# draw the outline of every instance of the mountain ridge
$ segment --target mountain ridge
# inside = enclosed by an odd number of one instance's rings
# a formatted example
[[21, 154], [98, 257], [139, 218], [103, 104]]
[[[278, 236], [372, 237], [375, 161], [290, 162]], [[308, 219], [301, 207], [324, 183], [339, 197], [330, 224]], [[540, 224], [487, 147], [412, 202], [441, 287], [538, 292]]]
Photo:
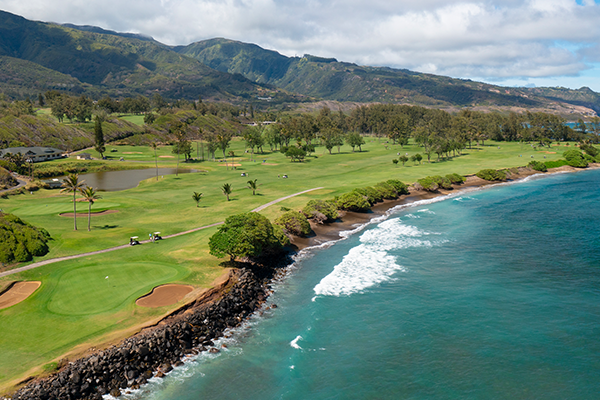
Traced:
[[563, 88], [518, 88], [497, 86], [485, 83], [387, 67], [365, 66], [307, 54], [302, 57], [289, 57], [254, 44], [223, 38], [213, 38], [181, 46], [167, 46], [146, 35], [116, 32], [88, 25], [60, 24], [34, 21], [0, 10], [0, 90], [14, 98], [36, 95], [43, 90], [56, 89], [98, 98], [105, 95], [128, 96], [160, 94], [167, 98], [195, 100], [200, 97], [209, 100], [243, 103], [256, 103], [268, 98], [269, 105], [318, 100], [345, 102], [410, 104], [447, 108], [469, 108], [480, 107], [514, 109], [545, 109], [563, 113], [578, 112], [592, 114], [600, 111], [600, 94], [585, 87], [576, 90]]

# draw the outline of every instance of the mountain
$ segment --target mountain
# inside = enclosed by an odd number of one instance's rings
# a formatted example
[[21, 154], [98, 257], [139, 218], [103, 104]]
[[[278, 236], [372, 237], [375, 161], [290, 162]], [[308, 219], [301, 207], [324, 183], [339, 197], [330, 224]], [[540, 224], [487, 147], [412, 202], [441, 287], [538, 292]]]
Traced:
[[[0, 63], [13, 67], [0, 68], [0, 89], [6, 92], [14, 91], [18, 94], [36, 95], [43, 88], [56, 88], [76, 93], [124, 95], [142, 94], [148, 96], [157, 92], [168, 98], [181, 98], [196, 99], [200, 96], [207, 99], [224, 100], [246, 99], [262, 95], [266, 92], [278, 92], [273, 88], [258, 84], [240, 75], [221, 72], [208, 67], [193, 58], [177, 53], [167, 46], [146, 37], [128, 34], [120, 34], [99, 28], [62, 25], [32, 21], [0, 10]], [[42, 81], [47, 83], [31, 87], [31, 81], [47, 75]]]
[[510, 88], [393, 68], [364, 66], [316, 56], [291, 57], [251, 44], [220, 38], [201, 41], [185, 46], [170, 47], [144, 35], [115, 32], [92, 26], [63, 25], [34, 21], [0, 10], [0, 92], [12, 98], [36, 97], [38, 93], [53, 89], [100, 97], [107, 94], [115, 97], [160, 94], [169, 99], [205, 99], [237, 103], [260, 102], [271, 105], [300, 101], [325, 100], [362, 103], [375, 102], [401, 103], [450, 108], [473, 107], [493, 109], [533, 109], [564, 114], [591, 115], [600, 111], [600, 95], [587, 88], [573, 90], [562, 88]]
[[413, 103], [422, 105], [472, 107], [477, 106], [502, 107], [552, 108], [554, 102], [562, 104], [564, 110], [569, 110], [569, 104], [586, 107], [600, 112], [600, 95], [588, 89], [575, 90], [556, 88], [508, 88], [472, 81], [385, 67], [360, 66], [352, 63], [340, 62], [332, 58], [324, 58], [308, 55], [301, 57], [287, 57], [271, 50], [263, 49], [256, 45], [220, 38], [193, 43], [187, 46], [173, 47], [176, 52], [196, 58], [204, 64], [223, 72], [238, 73], [256, 82], [274, 85], [291, 92], [335, 101]]

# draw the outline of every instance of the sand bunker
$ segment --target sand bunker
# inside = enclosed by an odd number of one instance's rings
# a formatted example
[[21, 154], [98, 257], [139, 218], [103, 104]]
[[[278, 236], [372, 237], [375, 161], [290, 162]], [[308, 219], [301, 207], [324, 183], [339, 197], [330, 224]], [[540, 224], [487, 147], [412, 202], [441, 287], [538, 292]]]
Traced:
[[136, 302], [138, 306], [153, 308], [171, 305], [176, 303], [183, 299], [188, 294], [194, 290], [193, 286], [172, 284], [169, 284], [155, 287], [151, 293], [140, 298]]
[[235, 166], [233, 167], [238, 167], [242, 166], [242, 164], [236, 163], [234, 164], [230, 163], [224, 164], [226, 163], [222, 163], [218, 165], [230, 167]]
[[38, 289], [41, 284], [41, 281], [31, 281], [27, 282], [17, 282], [8, 288], [4, 293], [0, 295], [0, 310], [17, 304], [26, 299]]
[[175, 156], [166, 155], [163, 155], [159, 156], [159, 158], [175, 158]]
[[[110, 214], [119, 212], [117, 211], [119, 210], [105, 210], [100, 212], [96, 212], [92, 211], [91, 214], [93, 216], [98, 216]], [[77, 217], [87, 217], [88, 215], [87, 211], [82, 211], [77, 213]], [[62, 213], [58, 216], [65, 217], [74, 217], [73, 213]]]
[[261, 163], [261, 165], [264, 165], [275, 166], [280, 164], [272, 163]]

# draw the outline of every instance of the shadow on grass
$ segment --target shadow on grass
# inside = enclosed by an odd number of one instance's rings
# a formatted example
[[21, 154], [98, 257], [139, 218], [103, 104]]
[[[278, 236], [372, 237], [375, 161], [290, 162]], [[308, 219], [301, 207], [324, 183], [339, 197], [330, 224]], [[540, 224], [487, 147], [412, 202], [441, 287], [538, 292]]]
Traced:
[[114, 229], [120, 227], [117, 225], [105, 225], [103, 226], [92, 226], [94, 227], [92, 228], [105, 230], [110, 229]]

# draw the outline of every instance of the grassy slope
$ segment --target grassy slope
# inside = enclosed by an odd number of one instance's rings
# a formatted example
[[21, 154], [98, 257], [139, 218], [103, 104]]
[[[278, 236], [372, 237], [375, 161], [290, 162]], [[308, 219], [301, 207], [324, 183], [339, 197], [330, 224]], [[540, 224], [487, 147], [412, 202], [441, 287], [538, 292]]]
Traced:
[[[277, 198], [319, 186], [325, 189], [298, 196], [266, 209], [262, 212], [271, 219], [279, 215], [281, 207], [300, 208], [310, 199], [331, 197], [354, 188], [393, 178], [411, 183], [422, 176], [455, 172], [462, 174], [474, 173], [481, 169], [520, 166], [528, 163], [532, 154], [537, 159], [557, 159], [566, 147], [561, 147], [557, 154], [534, 152], [529, 146], [512, 143], [491, 143], [483, 147], [465, 151], [464, 155], [448, 161], [394, 167], [391, 162], [398, 152], [413, 154], [421, 150], [415, 146], [392, 146], [376, 139], [368, 139], [363, 152], [352, 153], [346, 145], [340, 154], [329, 155], [323, 148], [317, 148], [317, 158], [311, 157], [305, 163], [291, 163], [279, 153], [257, 155], [258, 162], [249, 162], [249, 154], [235, 160], [243, 166], [227, 171], [224, 163], [204, 162], [190, 165], [208, 172], [167, 176], [142, 182], [137, 188], [125, 191], [102, 193], [103, 198], [95, 203], [94, 209], [115, 208], [119, 213], [92, 217], [92, 232], [86, 231], [87, 218], [78, 218], [80, 230], [73, 232], [73, 219], [58, 216], [59, 212], [72, 210], [71, 196], [53, 191], [41, 191], [0, 200], [0, 208], [16, 214], [32, 224], [48, 229], [54, 239], [48, 256], [35, 260], [96, 250], [126, 243], [129, 236], [137, 235], [144, 239], [149, 232], [158, 231], [169, 234], [224, 220], [227, 215], [247, 211]], [[1, 279], [0, 283], [12, 280], [41, 280], [44, 284], [33, 296], [16, 306], [0, 311], [3, 333], [0, 337], [0, 387], [34, 367], [47, 363], [80, 343], [97, 343], [103, 335], [139, 324], [173, 308], [146, 310], [134, 305], [135, 299], [156, 285], [169, 282], [183, 282], [206, 288], [223, 270], [218, 266], [219, 260], [209, 255], [207, 242], [215, 227], [185, 236], [108, 253], [50, 265]], [[140, 167], [154, 167], [154, 152], [147, 147], [117, 146], [118, 152], [108, 154], [137, 160]], [[232, 201], [226, 202], [219, 188], [225, 182], [233, 184]], [[258, 179], [260, 195], [252, 196], [246, 185], [247, 179]], [[201, 207], [197, 208], [191, 197], [193, 191], [204, 192]], [[177, 161], [173, 158], [159, 158], [159, 167], [173, 167]], [[238, 154], [244, 154], [243, 142], [237, 140], [231, 147]], [[158, 155], [171, 156], [170, 147], [159, 148]], [[87, 203], [78, 205], [82, 211], [87, 210]], [[249, 177], [240, 177], [242, 171], [249, 173]], [[286, 173], [290, 179], [277, 178]]]

